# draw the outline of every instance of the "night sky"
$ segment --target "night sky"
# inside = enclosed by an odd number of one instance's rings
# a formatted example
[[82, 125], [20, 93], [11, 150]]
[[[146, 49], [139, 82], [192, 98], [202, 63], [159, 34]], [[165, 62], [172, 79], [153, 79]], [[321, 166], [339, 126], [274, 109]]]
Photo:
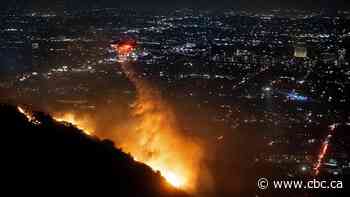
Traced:
[[245, 8], [257, 10], [276, 8], [282, 8], [317, 9], [321, 8], [324, 9], [346, 9], [350, 8], [350, 3], [346, 0], [175, 0], [177, 1], [151, 0], [147, 1], [141, 0], [54, 0], [50, 1], [42, 0], [2, 0], [2, 4], [1, 8], [4, 9], [18, 7], [24, 7], [37, 9], [39, 10], [54, 6], [56, 2], [64, 2], [60, 4], [73, 9], [99, 8], [104, 7], [115, 7], [143, 9], [167, 9], [187, 7], [196, 8], [237, 8], [235, 9]]

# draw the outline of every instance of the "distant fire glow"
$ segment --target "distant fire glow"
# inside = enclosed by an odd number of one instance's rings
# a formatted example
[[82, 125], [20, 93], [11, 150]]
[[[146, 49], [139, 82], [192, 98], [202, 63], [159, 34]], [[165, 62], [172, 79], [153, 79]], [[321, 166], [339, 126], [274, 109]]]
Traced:
[[122, 44], [124, 45], [119, 45], [117, 49], [119, 54], [126, 54], [130, 53], [133, 49], [134, 47], [130, 44]]
[[121, 42], [117, 44], [112, 44], [111, 46], [115, 51], [118, 56], [118, 62], [125, 62], [129, 60], [127, 59], [130, 59], [132, 55], [131, 55], [135, 49], [136, 47], [136, 42], [132, 40], [128, 40], [128, 41]]
[[30, 122], [36, 125], [38, 125], [42, 123], [36, 119], [34, 115], [30, 112], [27, 111], [23, 108], [19, 106], [18, 105], [17, 110], [27, 118], [28, 122]]

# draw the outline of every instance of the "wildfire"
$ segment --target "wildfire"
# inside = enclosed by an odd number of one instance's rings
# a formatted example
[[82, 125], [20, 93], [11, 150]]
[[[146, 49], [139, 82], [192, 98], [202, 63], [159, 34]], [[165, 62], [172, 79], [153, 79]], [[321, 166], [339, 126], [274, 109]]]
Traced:
[[[175, 187], [183, 189], [189, 192], [195, 191], [200, 167], [200, 161], [202, 157], [202, 148], [190, 138], [179, 132], [173, 111], [163, 100], [158, 90], [140, 78], [131, 65], [127, 61], [120, 64], [124, 72], [130, 81], [135, 85], [137, 93], [137, 98], [132, 106], [132, 113], [129, 121], [125, 122], [125, 125], [120, 125], [110, 134], [95, 132], [95, 128], [91, 126], [91, 120], [78, 116], [74, 113], [54, 114], [55, 120], [72, 123], [89, 135], [93, 134], [99, 137], [108, 138], [114, 141], [116, 145], [132, 155], [137, 161], [145, 163], [155, 171], [159, 171], [169, 184]], [[115, 45], [112, 45], [119, 55], [126, 56], [134, 50], [135, 46], [132, 42]]]
[[[173, 186], [191, 191], [195, 190], [195, 185], [199, 168], [199, 163], [202, 153], [200, 147], [190, 139], [182, 135], [177, 129], [174, 115], [167, 105], [162, 100], [159, 93], [152, 88], [144, 84], [136, 84], [137, 89], [143, 89], [138, 91], [138, 96], [133, 106], [132, 119], [131, 124], [127, 125], [124, 132], [122, 132], [122, 136], [116, 137], [122, 139], [119, 143], [120, 147], [130, 153], [140, 161], [148, 165], [153, 169], [160, 172], [165, 179]], [[134, 74], [129, 69], [129, 74]]]
[[[121, 129], [116, 129], [115, 137], [109, 137], [121, 148], [132, 155], [137, 161], [145, 163], [155, 171], [159, 171], [169, 184], [177, 188], [184, 189], [188, 191], [194, 191], [199, 167], [199, 159], [201, 156], [201, 151], [199, 146], [188, 139], [175, 132], [173, 116], [169, 110], [162, 109], [165, 105], [159, 105], [155, 102], [146, 102], [139, 98], [133, 107], [133, 119], [130, 124], [125, 125], [125, 130]], [[73, 112], [54, 114], [54, 120], [61, 122], [69, 122], [89, 135], [95, 135], [99, 137], [105, 137], [96, 132], [91, 120], [83, 116], [79, 116]]]
[[164, 172], [163, 176], [167, 179], [169, 183], [170, 183], [174, 186], [180, 188], [182, 185], [183, 187], [184, 181], [182, 178], [171, 172]]
[[42, 123], [36, 119], [32, 113], [27, 111], [23, 108], [19, 106], [17, 106], [17, 110], [27, 118], [28, 122], [30, 122], [36, 125], [38, 125]]
[[111, 47], [117, 52], [118, 56], [126, 56], [133, 52], [133, 50], [134, 50], [136, 46], [136, 42], [133, 40], [126, 40], [122, 42], [120, 42], [117, 44], [112, 44]]
[[[122, 62], [121, 66], [128, 79], [135, 85], [137, 93], [137, 98], [132, 107], [132, 120], [130, 124], [126, 125], [124, 131], [116, 137], [119, 142], [119, 146], [123, 149], [128, 152], [139, 161], [148, 165], [157, 172], [158, 170], [168, 182], [175, 187], [191, 191], [195, 190], [197, 178], [199, 171], [200, 160], [202, 156], [201, 147], [188, 137], [185, 137], [177, 128], [174, 114], [169, 106], [163, 100], [159, 91], [144, 80], [140, 78], [138, 74], [128, 62]], [[121, 45], [112, 45], [118, 54], [130, 53], [134, 49], [134, 45], [125, 44]]]
[[130, 53], [133, 49], [134, 47], [130, 44], [126, 44], [122, 45], [119, 45], [118, 48], [118, 53], [121, 54], [126, 54]]
[[62, 114], [57, 114], [53, 117], [56, 121], [61, 122], [66, 122], [72, 124], [82, 131], [86, 134], [88, 135], [92, 135], [94, 133], [94, 129], [92, 128], [91, 123], [88, 119], [83, 117], [79, 117], [73, 113], [64, 113]]

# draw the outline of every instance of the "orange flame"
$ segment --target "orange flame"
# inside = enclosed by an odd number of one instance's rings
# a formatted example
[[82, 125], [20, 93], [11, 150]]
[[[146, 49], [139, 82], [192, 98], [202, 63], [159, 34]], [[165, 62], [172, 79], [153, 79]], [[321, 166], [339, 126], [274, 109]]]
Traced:
[[118, 52], [121, 54], [125, 54], [129, 53], [133, 50], [133, 46], [129, 44], [124, 44], [126, 45], [122, 45], [118, 47]]
[[79, 117], [74, 114], [75, 113], [69, 112], [67, 113], [59, 114], [55, 114], [53, 118], [57, 121], [60, 122], [64, 122], [72, 124], [82, 131], [86, 134], [88, 135], [92, 135], [94, 133], [94, 129], [92, 125], [91, 126], [91, 121], [85, 117]]
[[[202, 156], [202, 147], [192, 139], [179, 132], [173, 111], [163, 100], [159, 91], [140, 78], [131, 65], [125, 62], [120, 65], [128, 78], [135, 86], [137, 93], [137, 98], [132, 107], [132, 116], [130, 122], [117, 128], [110, 138], [121, 148], [132, 155], [138, 161], [146, 164], [156, 171], [159, 171], [169, 184], [175, 187], [183, 189], [189, 192], [195, 192], [200, 168], [200, 163]], [[99, 137], [107, 137], [95, 131], [95, 128], [91, 126], [91, 121], [74, 115], [76, 113], [65, 113], [63, 114], [57, 114], [54, 116], [57, 121], [63, 121], [71, 123], [75, 125], [90, 135], [94, 134]], [[125, 45], [111, 45], [122, 57], [129, 54], [134, 49], [133, 45], [123, 44]]]
[[[180, 132], [177, 126], [174, 114], [169, 106], [163, 100], [158, 90], [140, 78], [138, 74], [128, 62], [123, 62], [121, 66], [128, 79], [135, 85], [137, 93], [137, 98], [132, 107], [133, 109], [132, 115], [133, 117], [132, 128], [129, 124], [123, 133], [122, 139], [119, 146], [131, 154], [139, 161], [143, 162], [148, 165], [153, 169], [160, 172], [171, 185], [191, 192], [195, 190], [200, 166], [200, 162], [202, 155], [201, 147], [191, 139]], [[124, 51], [129, 52], [130, 47], [126, 44], [118, 47], [113, 46], [117, 52]]]
[[171, 185], [190, 191], [195, 190], [200, 161], [202, 154], [200, 146], [192, 141], [190, 138], [186, 138], [183, 134], [178, 131], [174, 115], [170, 108], [162, 99], [159, 92], [138, 77], [131, 67], [127, 63], [122, 65], [125, 72], [131, 81], [135, 84], [138, 95], [137, 99], [133, 106], [134, 128], [128, 128], [127, 136], [121, 143], [122, 148], [129, 152], [139, 160], [145, 163], [162, 174]]
[[32, 113], [27, 111], [23, 108], [19, 106], [17, 106], [17, 110], [27, 118], [28, 122], [30, 122], [36, 125], [38, 125], [42, 123], [36, 119]]
[[120, 44], [114, 44], [110, 46], [115, 49], [119, 56], [120, 55], [127, 55], [131, 53], [134, 49], [135, 48], [134, 43], [124, 43]]

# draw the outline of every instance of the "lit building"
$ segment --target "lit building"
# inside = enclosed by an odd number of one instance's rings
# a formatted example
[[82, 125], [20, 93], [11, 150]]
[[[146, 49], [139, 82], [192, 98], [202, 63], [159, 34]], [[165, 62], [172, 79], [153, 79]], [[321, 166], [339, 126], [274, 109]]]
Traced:
[[294, 57], [299, 58], [306, 58], [307, 56], [307, 48], [302, 46], [296, 46], [294, 50]]

